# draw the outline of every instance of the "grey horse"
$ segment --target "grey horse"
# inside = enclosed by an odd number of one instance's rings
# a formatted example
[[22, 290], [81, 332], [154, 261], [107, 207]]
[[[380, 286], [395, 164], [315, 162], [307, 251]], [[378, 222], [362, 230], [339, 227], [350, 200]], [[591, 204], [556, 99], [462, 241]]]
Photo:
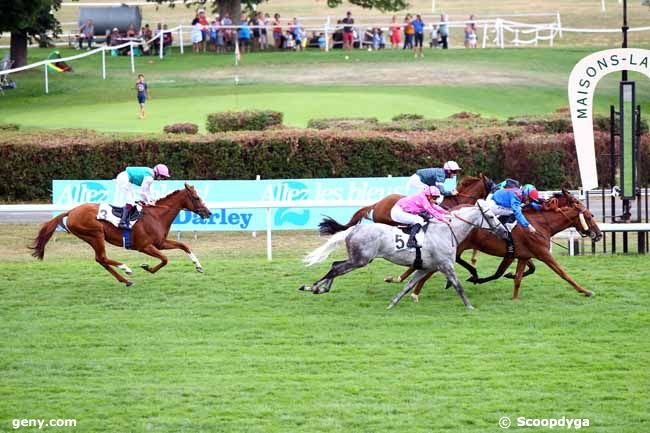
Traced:
[[[422, 269], [416, 271], [411, 279], [400, 293], [394, 297], [388, 308], [393, 307], [405, 295], [428, 273], [434, 271], [441, 271], [453, 286], [467, 308], [473, 308], [457, 278], [454, 267], [457, 246], [475, 229], [482, 228], [489, 230], [502, 239], [507, 238], [507, 231], [491, 211], [485, 201], [479, 200], [474, 206], [459, 208], [450, 213], [450, 220], [448, 224], [434, 220], [429, 221], [425, 232], [418, 234], [418, 241], [422, 247]], [[309, 266], [322, 262], [341, 244], [345, 241], [349, 259], [334, 262], [328, 273], [311, 287], [303, 285], [298, 290], [309, 291], [315, 294], [322, 294], [330, 291], [334, 278], [367, 265], [374, 259], [380, 257], [402, 266], [411, 266], [415, 258], [415, 249], [406, 248], [407, 235], [396, 227], [378, 223], [357, 225], [334, 235], [323, 245], [306, 256], [304, 262]]]

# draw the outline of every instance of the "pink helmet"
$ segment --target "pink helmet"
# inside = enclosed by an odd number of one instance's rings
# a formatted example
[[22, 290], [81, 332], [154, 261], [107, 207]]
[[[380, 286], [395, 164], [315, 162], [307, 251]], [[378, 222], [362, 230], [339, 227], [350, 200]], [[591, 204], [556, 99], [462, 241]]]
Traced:
[[155, 175], [159, 175], [165, 177], [170, 177], [170, 175], [168, 167], [164, 164], [157, 164], [153, 169]]
[[444, 164], [443, 168], [444, 170], [451, 171], [457, 171], [461, 170], [460, 166], [454, 161], [448, 161]]
[[435, 186], [428, 186], [424, 191], [427, 196], [437, 197], [441, 195], [440, 190]]

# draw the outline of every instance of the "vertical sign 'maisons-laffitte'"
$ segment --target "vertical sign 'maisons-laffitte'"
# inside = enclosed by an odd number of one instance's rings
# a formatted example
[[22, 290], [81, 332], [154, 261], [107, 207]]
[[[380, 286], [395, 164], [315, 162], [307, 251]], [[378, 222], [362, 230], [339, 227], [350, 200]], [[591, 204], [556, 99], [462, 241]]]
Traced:
[[593, 128], [593, 95], [598, 82], [607, 74], [624, 70], [635, 71], [643, 74], [650, 78], [650, 50], [629, 48], [620, 48], [601, 51], [592, 54], [582, 59], [573, 69], [570, 76], [568, 87], [568, 93], [577, 155], [583, 190], [590, 190], [596, 188], [598, 184]]

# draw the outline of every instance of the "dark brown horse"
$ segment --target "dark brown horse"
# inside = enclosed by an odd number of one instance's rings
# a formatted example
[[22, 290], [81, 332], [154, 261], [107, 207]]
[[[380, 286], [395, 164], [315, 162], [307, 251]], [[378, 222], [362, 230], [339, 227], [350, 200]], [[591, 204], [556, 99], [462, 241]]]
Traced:
[[[185, 188], [174, 192], [156, 201], [155, 205], [145, 205], [143, 210], [144, 214], [131, 231], [132, 249], [162, 260], [159, 264], [152, 268], [145, 264], [140, 267], [153, 274], [168, 263], [168, 258], [159, 250], [170, 249], [180, 249], [187, 253], [198, 272], [204, 272], [199, 261], [184, 243], [167, 239], [168, 234], [172, 223], [180, 211], [184, 209], [196, 213], [203, 218], [209, 218], [211, 213], [192, 185], [185, 184]], [[129, 286], [133, 283], [120, 275], [112, 266], [117, 267], [129, 275], [133, 273], [127, 265], [107, 258], [105, 248], [105, 242], [121, 247], [123, 243], [122, 231], [106, 221], [97, 219], [99, 204], [88, 203], [76, 207], [69, 211], [59, 215], [43, 225], [31, 248], [33, 257], [43, 260], [46, 245], [56, 229], [59, 226], [91, 245], [95, 252], [95, 260], [116, 278], [120, 282]], [[66, 216], [68, 221], [63, 222]]]
[[[561, 194], [550, 200], [541, 211], [530, 211], [526, 213], [526, 217], [537, 229], [537, 233], [530, 234], [518, 225], [512, 232], [512, 236], [515, 246], [515, 258], [506, 258], [506, 243], [483, 230], [476, 230], [461, 243], [457, 249], [458, 259], [464, 250], [477, 249], [488, 254], [504, 258], [496, 275], [487, 280], [498, 278], [517, 257], [518, 262], [514, 278], [514, 286], [513, 299], [518, 299], [519, 291], [525, 268], [532, 258], [537, 258], [543, 262], [578, 291], [586, 296], [592, 296], [593, 293], [583, 288], [564, 271], [552, 255], [549, 248], [551, 237], [560, 232], [570, 227], [574, 227], [582, 236], [589, 236], [593, 241], [598, 241], [602, 238], [602, 234], [591, 212], [580, 201], [564, 189]], [[413, 298], [417, 300], [424, 281], [421, 281], [414, 290]], [[460, 263], [464, 266], [470, 266], [461, 259]]]
[[[343, 225], [328, 217], [325, 218], [319, 225], [321, 234], [330, 235], [347, 229], [357, 224], [363, 219], [369, 219], [375, 222], [394, 226], [399, 224], [392, 220], [390, 216], [391, 210], [398, 200], [404, 197], [402, 194], [391, 194], [382, 199], [374, 204], [360, 209], [355, 213], [347, 224]], [[475, 204], [478, 199], [485, 199], [495, 185], [491, 179], [481, 173], [478, 177], [468, 176], [464, 177], [458, 184], [458, 194], [453, 196], [445, 196], [441, 204], [442, 208], [449, 209], [464, 204]]]

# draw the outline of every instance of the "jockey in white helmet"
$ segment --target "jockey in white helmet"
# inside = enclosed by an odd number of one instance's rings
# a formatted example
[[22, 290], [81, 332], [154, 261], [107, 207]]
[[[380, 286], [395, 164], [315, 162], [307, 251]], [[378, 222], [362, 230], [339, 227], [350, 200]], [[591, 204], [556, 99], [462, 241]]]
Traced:
[[436, 186], [440, 191], [443, 196], [450, 196], [458, 194], [457, 187], [457, 174], [461, 169], [459, 165], [454, 161], [447, 161], [442, 168], [426, 168], [417, 170], [416, 173], [412, 175], [408, 183], [420, 192], [428, 186]]
[[164, 164], [157, 164], [153, 169], [148, 167], [128, 167], [116, 176], [117, 188], [125, 197], [125, 202], [119, 227], [125, 229], [129, 229], [129, 217], [130, 211], [136, 200], [134, 188], [134, 185], [139, 187], [139, 193], [141, 200], [148, 204], [153, 204], [153, 198], [151, 192], [151, 186], [154, 180], [160, 180], [171, 177], [168, 167]]

